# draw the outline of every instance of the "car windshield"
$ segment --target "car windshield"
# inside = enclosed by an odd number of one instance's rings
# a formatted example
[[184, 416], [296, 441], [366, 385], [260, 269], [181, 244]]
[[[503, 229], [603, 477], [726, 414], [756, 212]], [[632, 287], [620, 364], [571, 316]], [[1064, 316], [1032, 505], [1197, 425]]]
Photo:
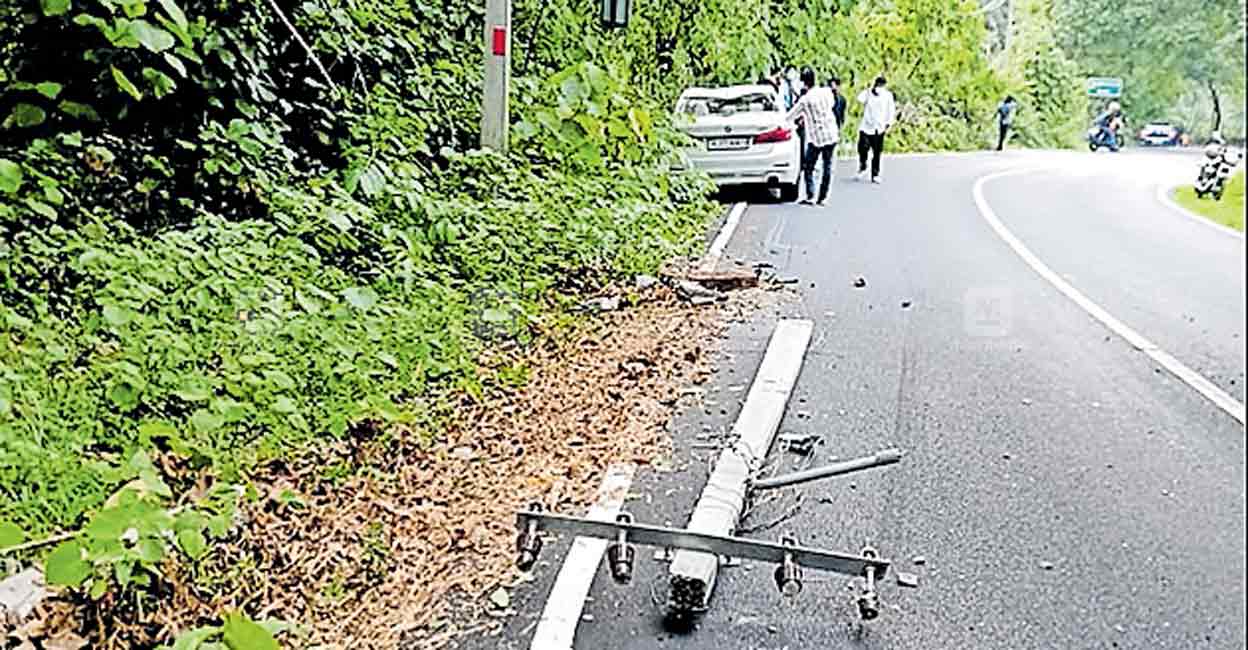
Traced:
[[769, 112], [777, 110], [775, 96], [767, 93], [759, 92], [746, 94], [730, 98], [702, 96], [688, 96], [683, 99], [678, 111], [690, 114], [698, 117], [710, 115], [717, 115], [726, 116], [738, 113], [749, 112]]

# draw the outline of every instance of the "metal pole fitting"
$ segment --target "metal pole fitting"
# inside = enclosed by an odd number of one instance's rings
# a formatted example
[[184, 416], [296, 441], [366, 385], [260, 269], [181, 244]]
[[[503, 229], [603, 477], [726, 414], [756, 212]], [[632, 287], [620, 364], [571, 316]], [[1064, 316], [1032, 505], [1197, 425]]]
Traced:
[[[783, 561], [776, 568], [774, 576], [777, 587], [783, 596], [791, 599], [799, 595], [802, 589], [802, 569], [795, 561], [792, 553], [786, 552], [783, 557]], [[785, 535], [781, 540], [781, 544], [787, 547], [795, 547], [797, 543], [796, 538], [790, 535]]]
[[[613, 579], [620, 584], [630, 583], [633, 572], [635, 556], [636, 555], [634, 546], [628, 542], [626, 530], [622, 528], [617, 531], [616, 541], [608, 547], [607, 552], [608, 563]], [[628, 525], [633, 523], [633, 519], [628, 512], [620, 512], [615, 519], [617, 523]]]
[[900, 461], [903, 455], [902, 451], [894, 448], [885, 450], [873, 455], [836, 463], [821, 467], [762, 480], [755, 481], [750, 487], [754, 490], [763, 490], [790, 486], [830, 477], [841, 475], [896, 463]]
[[[861, 618], [865, 620], [873, 620], [879, 616], [879, 601], [876, 586], [875, 567], [869, 564], [864, 570], [863, 578], [864, 578], [862, 590], [857, 600], [857, 604]], [[861, 556], [874, 559], [879, 557], [877, 551], [867, 544], [860, 552]]]
[[[536, 562], [542, 549], [542, 541], [539, 532], [538, 520], [530, 518], [525, 523], [517, 538], [517, 567], [523, 571], [529, 570]], [[532, 512], [540, 512], [544, 509], [541, 503], [534, 502], [530, 504], [528, 509]]]

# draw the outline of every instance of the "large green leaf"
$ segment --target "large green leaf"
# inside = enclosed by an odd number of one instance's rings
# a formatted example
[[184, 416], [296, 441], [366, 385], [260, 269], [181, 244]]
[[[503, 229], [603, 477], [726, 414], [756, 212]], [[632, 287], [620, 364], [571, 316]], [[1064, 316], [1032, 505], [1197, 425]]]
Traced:
[[89, 105], [81, 103], [64, 100], [59, 103], [58, 108], [64, 113], [68, 115], [93, 122], [97, 122], [101, 119], [99, 115], [93, 107]]
[[143, 100], [143, 94], [124, 73], [114, 66], [110, 66], [111, 72], [114, 79], [119, 88], [129, 94], [137, 101]]
[[151, 52], [160, 53], [173, 47], [176, 42], [174, 36], [167, 31], [142, 19], [136, 19], [130, 22], [130, 32], [139, 43]]
[[26, 538], [24, 531], [14, 523], [4, 520], [0, 520], [0, 549], [2, 549], [22, 544]]
[[48, 99], [53, 100], [57, 98], [63, 87], [62, 84], [51, 82], [43, 82], [36, 85], [36, 90]]
[[207, 551], [207, 543], [203, 533], [199, 528], [184, 528], [178, 531], [177, 536], [178, 545], [187, 556], [194, 560], [200, 559]]
[[37, 126], [43, 123], [46, 119], [46, 112], [41, 108], [28, 103], [21, 102], [15, 105], [10, 114], [4, 123], [5, 128], [23, 128]]
[[76, 540], [70, 540], [59, 544], [45, 560], [45, 576], [48, 583], [54, 585], [72, 587], [78, 587], [90, 574], [91, 568], [89, 563], [84, 559], [82, 545]]
[[159, 0], [159, 4], [178, 27], [184, 30], [187, 28], [189, 23], [185, 14], [179, 6], [172, 0]]
[[263, 627], [239, 612], [232, 612], [226, 614], [222, 631], [225, 642], [230, 650], [280, 650], [280, 647], [272, 634]]
[[71, 0], [41, 0], [41, 6], [43, 14], [50, 17], [64, 14], [71, 8]]
[[19, 164], [4, 158], [0, 158], [0, 191], [10, 194], [15, 194], [22, 184], [24, 173], [22, 168]]

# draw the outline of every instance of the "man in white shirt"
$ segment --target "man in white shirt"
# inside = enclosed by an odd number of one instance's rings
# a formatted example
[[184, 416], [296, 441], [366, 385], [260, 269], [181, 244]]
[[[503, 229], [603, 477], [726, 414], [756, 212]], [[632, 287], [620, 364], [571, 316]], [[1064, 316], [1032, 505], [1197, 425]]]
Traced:
[[859, 180], [863, 180], [866, 174], [868, 153], [872, 153], [871, 166], [871, 182], [880, 183], [880, 159], [884, 145], [884, 136], [895, 121], [896, 111], [894, 97], [886, 87], [886, 79], [881, 76], [875, 79], [872, 88], [862, 91], [857, 98], [863, 106], [863, 114], [859, 127], [858, 151], [859, 155]]
[[819, 192], [818, 205], [825, 204], [832, 176], [833, 153], [839, 138], [839, 128], [835, 113], [836, 97], [829, 87], [816, 85], [814, 73], [810, 72], [808, 79], [809, 89], [796, 102], [786, 118], [790, 123], [800, 120], [804, 126], [807, 143], [802, 159], [802, 169], [805, 179], [806, 198], [801, 203], [808, 205], [814, 200], [814, 185], [813, 174], [816, 160], [822, 158], [822, 175]]

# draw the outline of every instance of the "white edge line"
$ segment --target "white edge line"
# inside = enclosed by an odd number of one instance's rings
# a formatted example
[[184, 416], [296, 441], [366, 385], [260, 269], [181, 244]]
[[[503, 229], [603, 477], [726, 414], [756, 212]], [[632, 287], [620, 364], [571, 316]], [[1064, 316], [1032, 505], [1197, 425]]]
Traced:
[[1085, 311], [1135, 348], [1145, 354], [1238, 421], [1242, 426], [1245, 422], [1245, 405], [1120, 321], [1068, 283], [1031, 252], [1025, 245], [1006, 228], [984, 198], [983, 187], [989, 181], [1002, 177], [1040, 171], [1034, 168], [1028, 168], [994, 173], [978, 178], [973, 187], [973, 197], [981, 215], [992, 228], [1032, 269]]
[[1244, 239], [1244, 233], [1240, 232], [1195, 213], [1180, 205], [1169, 196], [1172, 192], [1186, 184], [1169, 184], [1163, 183], [1158, 186], [1156, 196], [1158, 201], [1175, 211], [1192, 220], [1196, 221], [1221, 233], [1240, 239]]
[[[577, 625], [607, 544], [607, 540], [578, 536], [573, 541], [549, 594], [530, 645], [531, 650], [572, 650]], [[587, 518], [600, 521], [612, 521], [620, 510], [637, 468], [632, 464], [614, 464], [609, 467], [600, 487], [596, 501], [587, 514]]]
[[713, 271], [722, 256], [725, 249], [736, 229], [747, 206], [746, 202], [737, 202], [732, 208], [719, 232], [708, 251], [699, 264], [699, 269], [703, 271]]

